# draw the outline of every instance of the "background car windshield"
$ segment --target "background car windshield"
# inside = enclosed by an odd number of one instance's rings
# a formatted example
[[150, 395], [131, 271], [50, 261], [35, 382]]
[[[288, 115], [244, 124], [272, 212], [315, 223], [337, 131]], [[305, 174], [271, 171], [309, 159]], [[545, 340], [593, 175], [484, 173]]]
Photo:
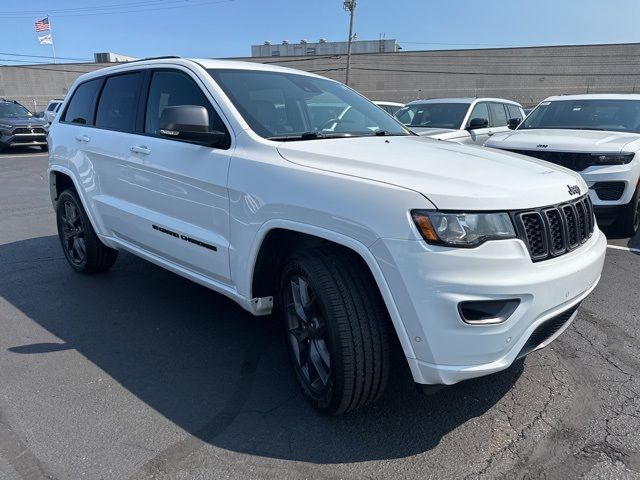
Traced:
[[412, 127], [460, 129], [470, 104], [466, 103], [425, 103], [405, 106], [396, 113], [396, 116], [405, 126]]
[[31, 112], [21, 105], [9, 103], [10, 104], [0, 104], [0, 117], [5, 118], [17, 118], [30, 117], [32, 116]]
[[230, 70], [209, 70], [210, 74], [227, 95], [252, 129], [259, 135], [266, 138], [275, 137], [294, 137], [311, 132], [319, 132], [327, 135], [352, 136], [373, 135], [380, 130], [392, 135], [409, 135], [408, 131], [394, 119], [378, 107], [342, 84], [324, 79], [289, 73], [228, 69]]
[[593, 100], [567, 100], [542, 102], [525, 120], [518, 129], [578, 129], [616, 131], [640, 133], [640, 101], [632, 100], [617, 100], [595, 99]]

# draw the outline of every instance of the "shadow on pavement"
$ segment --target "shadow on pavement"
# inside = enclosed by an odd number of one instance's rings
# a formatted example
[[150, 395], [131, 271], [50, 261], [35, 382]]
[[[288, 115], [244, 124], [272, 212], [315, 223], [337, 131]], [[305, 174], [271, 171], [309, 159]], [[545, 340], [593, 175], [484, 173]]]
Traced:
[[[385, 396], [373, 406], [339, 418], [329, 418], [316, 413], [304, 401], [293, 378], [279, 330], [271, 318], [254, 318], [228, 299], [128, 254], [121, 254], [116, 266], [107, 274], [88, 276], [75, 274], [65, 263], [56, 236], [25, 240], [0, 246], [0, 296], [61, 340], [59, 343], [15, 345], [8, 349], [16, 355], [53, 355], [60, 350], [74, 348], [142, 401], [197, 438], [228, 450], [271, 457], [318, 463], [336, 463], [407, 457], [430, 450], [450, 431], [485, 412], [501, 399], [521, 375], [523, 364], [519, 363], [502, 373], [450, 387], [431, 397], [425, 397], [417, 393], [406, 368], [396, 368]], [[159, 453], [155, 460], [176, 461], [191, 448], [179, 443]]]

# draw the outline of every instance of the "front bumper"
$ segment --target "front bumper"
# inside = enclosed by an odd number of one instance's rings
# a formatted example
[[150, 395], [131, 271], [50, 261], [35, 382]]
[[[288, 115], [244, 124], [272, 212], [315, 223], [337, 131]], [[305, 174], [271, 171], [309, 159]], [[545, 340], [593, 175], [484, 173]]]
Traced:
[[[591, 292], [598, 283], [604, 262], [606, 239], [597, 228], [590, 239], [578, 249], [554, 259], [533, 263], [523, 242], [517, 239], [487, 242], [479, 247], [471, 249], [448, 248], [429, 245], [422, 241], [381, 239], [371, 246], [389, 286], [414, 352], [406, 352], [415, 382], [423, 384], [450, 384], [506, 369], [515, 361], [532, 334], [540, 325], [575, 306]], [[461, 319], [458, 309], [459, 302], [507, 299], [520, 299], [518, 307], [504, 323], [490, 325], [470, 325]]]
[[[593, 166], [586, 169], [580, 173], [589, 188], [589, 196], [595, 208], [623, 206], [630, 202], [638, 185], [640, 173], [640, 167], [636, 158], [630, 164], [605, 166]], [[624, 184], [624, 189], [621, 196], [614, 200], [601, 199], [593, 187], [599, 183], [609, 183], [614, 182]]]

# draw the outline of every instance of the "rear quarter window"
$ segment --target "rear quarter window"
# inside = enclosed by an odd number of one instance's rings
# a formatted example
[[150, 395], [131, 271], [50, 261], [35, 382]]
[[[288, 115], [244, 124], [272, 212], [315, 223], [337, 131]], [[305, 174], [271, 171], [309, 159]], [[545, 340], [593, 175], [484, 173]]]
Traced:
[[80, 124], [85, 125], [91, 125], [93, 122], [93, 107], [102, 79], [94, 79], [81, 84], [75, 90], [62, 119], [63, 122]]

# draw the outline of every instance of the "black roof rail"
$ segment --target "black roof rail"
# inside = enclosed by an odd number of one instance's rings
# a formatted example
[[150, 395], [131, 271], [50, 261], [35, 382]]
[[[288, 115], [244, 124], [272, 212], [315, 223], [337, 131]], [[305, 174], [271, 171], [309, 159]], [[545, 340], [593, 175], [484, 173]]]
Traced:
[[184, 57], [176, 56], [159, 56], [157, 57], [150, 57], [134, 60], [127, 62], [121, 62], [124, 63], [132, 63], [150, 60], [174, 59], [180, 59]]

